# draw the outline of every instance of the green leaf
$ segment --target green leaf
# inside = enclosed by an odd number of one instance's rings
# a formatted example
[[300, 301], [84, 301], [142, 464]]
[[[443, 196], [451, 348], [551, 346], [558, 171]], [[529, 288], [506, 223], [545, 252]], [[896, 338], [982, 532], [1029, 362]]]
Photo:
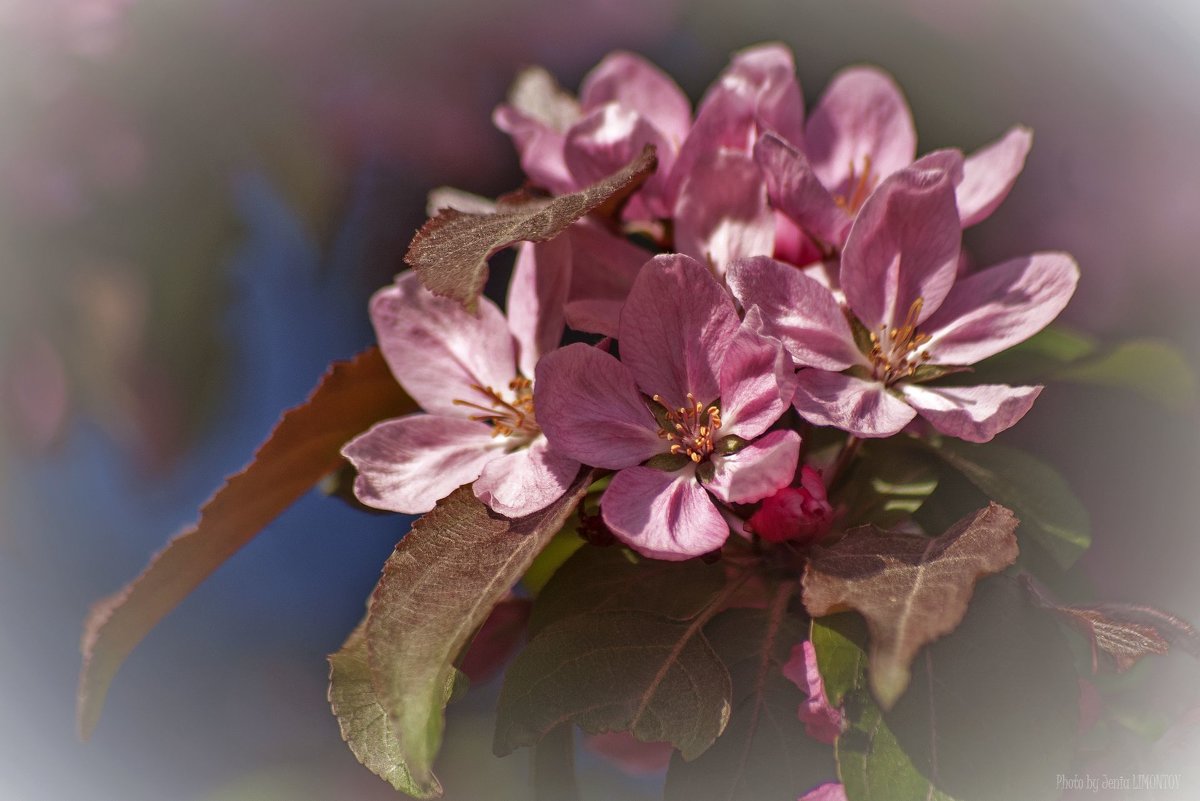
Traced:
[[845, 488], [836, 495], [835, 504], [846, 506], [847, 512], [843, 524], [847, 527], [869, 523], [885, 528], [895, 527], [919, 510], [938, 485], [938, 463], [921, 450], [889, 440], [873, 440], [865, 442], [854, 465], [851, 480], [840, 483]]
[[442, 795], [442, 787], [435, 777], [430, 777], [424, 785], [415, 782], [406, 764], [400, 744], [393, 732], [386, 712], [379, 702], [373, 686], [369, 667], [364, 623], [356, 628], [339, 651], [329, 657], [330, 671], [328, 696], [342, 736], [359, 762], [386, 781], [395, 789], [417, 798], [434, 798]]
[[372, 348], [350, 361], [334, 363], [305, 403], [287, 411], [246, 467], [228, 479], [201, 509], [197, 524], [172, 539], [135, 580], [114, 595], [96, 604], [87, 616], [82, 643], [83, 663], [79, 684], [78, 727], [85, 740], [97, 724], [107, 690], [122, 662], [149, 631], [196, 587], [278, 515], [342, 462], [340, 447], [379, 420], [411, 412], [415, 407], [393, 378], [377, 348]]
[[797, 798], [808, 788], [833, 775], [835, 768], [829, 748], [807, 736], [797, 711], [805, 696], [782, 672], [794, 646], [803, 640], [806, 626], [787, 611], [790, 587], [780, 588], [768, 609], [730, 609], [716, 616], [705, 628], [706, 636], [731, 674], [733, 691], [733, 708], [728, 727], [714, 745], [690, 763], [675, 754], [668, 771], [665, 792], [666, 801], [766, 801]]
[[1003, 576], [981, 581], [964, 621], [953, 633], [928, 646], [915, 662], [913, 686], [889, 713], [882, 712], [867, 689], [862, 627], [851, 615], [839, 615], [813, 621], [812, 641], [831, 702], [838, 692], [850, 725], [837, 742], [839, 773], [850, 801], [950, 801], [1047, 801], [1058, 797], [1055, 775], [1070, 772], [1077, 734], [1078, 686], [1071, 653], [1053, 620], [1026, 600], [1016, 582]]
[[432, 781], [432, 764], [440, 746], [444, 724], [444, 687], [455, 659], [497, 603], [519, 579], [586, 492], [592, 476], [583, 471], [563, 497], [538, 513], [513, 521], [497, 515], [476, 499], [469, 486], [458, 489], [415, 524], [385, 563], [383, 575], [369, 605], [366, 634], [373, 682], [414, 780], [423, 785]]
[[589, 213], [628, 196], [655, 170], [657, 162], [653, 146], [648, 144], [632, 162], [612, 175], [580, 191], [543, 202], [533, 201], [503, 205], [495, 213], [470, 213], [451, 208], [443, 209], [418, 230], [404, 259], [418, 274], [422, 283], [436, 294], [455, 299], [469, 309], [474, 309], [487, 277], [487, 260], [498, 251], [522, 241], [540, 242], [552, 239], [574, 222]]
[[494, 750], [501, 757], [518, 747], [535, 745], [542, 736], [565, 721], [573, 721], [589, 732], [628, 731], [642, 741], [669, 741], [690, 760], [698, 756], [714, 742], [729, 720], [731, 687], [729, 674], [700, 630], [709, 617], [703, 613], [690, 622], [676, 621], [641, 611], [603, 611], [578, 614], [551, 625], [534, 637], [508, 670], [499, 701]]
[[1022, 532], [1027, 533], [1064, 568], [1070, 567], [1091, 544], [1090, 520], [1086, 510], [1062, 477], [1050, 466], [1025, 452], [994, 443], [979, 445], [944, 437], [939, 443], [930, 445], [931, 451], [961, 473], [987, 497], [1014, 510], [1023, 523]]
[[522, 583], [534, 597], [538, 596], [553, 576], [572, 555], [586, 544], [578, 534], [576, 528], [576, 518], [572, 517], [562, 531], [556, 534], [534, 560], [522, 578]]
[[1089, 356], [1095, 351], [1096, 345], [1092, 340], [1080, 334], [1054, 325], [1045, 329], [1026, 340], [973, 366], [972, 372], [958, 376], [949, 376], [945, 383], [972, 385], [992, 383], [1020, 384], [1037, 383], [1053, 377], [1063, 368]]
[[554, 623], [583, 613], [603, 611], [645, 611], [676, 621], [688, 620], [701, 613], [725, 584], [726, 578], [723, 566], [694, 559], [677, 562], [641, 558], [620, 547], [585, 546], [577, 551], [551, 578], [535, 602], [529, 626], [530, 637]]
[[1200, 397], [1200, 385], [1195, 372], [1179, 350], [1167, 341], [1151, 339], [1139, 339], [1123, 343], [1108, 353], [1059, 371], [1056, 377], [1071, 382], [1129, 389], [1169, 410], [1182, 413], [1195, 408]]
[[920, 773], [932, 780], [940, 790], [961, 801], [1050, 801], [1060, 796], [1055, 780], [1058, 774], [1069, 773], [1074, 760], [1078, 723], [1078, 678], [1070, 648], [1052, 617], [1029, 602], [1018, 582], [1005, 576], [981, 582], [963, 624], [951, 635], [933, 644], [916, 661], [912, 688], [886, 716], [887, 724]]
[[911, 661], [921, 647], [953, 630], [963, 618], [978, 578], [1002, 570], [1014, 562], [1018, 553], [1015, 535], [1017, 520], [1009, 510], [994, 504], [966, 517], [937, 538], [883, 531], [871, 525], [853, 529], [831, 546], [815, 548], [803, 574], [804, 605], [813, 618], [853, 608], [866, 619], [870, 642], [868, 674], [872, 691], [885, 709], [892, 706], [909, 685]]

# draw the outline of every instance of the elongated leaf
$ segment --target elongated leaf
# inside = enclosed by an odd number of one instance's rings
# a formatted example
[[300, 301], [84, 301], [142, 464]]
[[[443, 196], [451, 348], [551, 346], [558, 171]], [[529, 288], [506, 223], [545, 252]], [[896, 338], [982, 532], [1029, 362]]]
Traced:
[[915, 663], [912, 687], [885, 717], [898, 742], [918, 770], [941, 791], [961, 801], [1052, 801], [1060, 796], [1055, 777], [1070, 772], [1075, 755], [1079, 709], [1079, 684], [1071, 651], [1053, 617], [1031, 604], [1017, 582], [1004, 575], [981, 582], [965, 619], [954, 633], [932, 644]]
[[701, 612], [726, 582], [722, 565], [705, 563], [696, 559], [677, 562], [640, 558], [618, 547], [583, 546], [550, 579], [535, 603], [529, 629], [532, 636], [553, 623], [578, 614], [595, 611], [647, 611], [674, 620], [688, 620]]
[[667, 774], [665, 801], [791, 801], [814, 785], [835, 775], [831, 749], [807, 736], [797, 711], [805, 695], [782, 674], [793, 647], [803, 639], [807, 627], [794, 615], [788, 613], [787, 603], [790, 593], [780, 590], [768, 609], [730, 609], [716, 616], [705, 628], [706, 636], [732, 675], [733, 707], [728, 727], [714, 745], [690, 763], [675, 755]]
[[391, 375], [377, 349], [372, 349], [347, 362], [334, 363], [305, 403], [286, 412], [248, 465], [228, 480], [201, 509], [198, 523], [172, 540], [135, 580], [116, 594], [98, 603], [87, 616], [82, 642], [83, 664], [79, 685], [78, 724], [81, 736], [86, 739], [97, 724], [107, 689], [121, 663], [151, 629], [211, 573], [324, 476], [341, 464], [340, 448], [346, 441], [380, 420], [413, 411], [414, 407]]
[[848, 801], [954, 801], [938, 789], [918, 771], [912, 760], [902, 749], [868, 688], [864, 645], [866, 636], [860, 620], [855, 615], [839, 614], [812, 621], [811, 638], [830, 702], [845, 708], [849, 727], [839, 736], [836, 746], [838, 774], [842, 781]]
[[1028, 453], [993, 443], [978, 445], [947, 438], [931, 448], [932, 452], [961, 473], [987, 497], [1014, 510], [1022, 522], [1021, 534], [1027, 533], [1054, 558], [1061, 567], [1068, 568], [1091, 545], [1090, 520], [1086, 510], [1062, 477], [1051, 467]]
[[416, 270], [423, 284], [435, 293], [457, 300], [469, 309], [474, 309], [487, 277], [487, 260], [498, 251], [522, 241], [540, 242], [552, 239], [572, 223], [603, 205], [628, 196], [654, 171], [657, 163], [653, 146], [648, 146], [629, 165], [605, 179], [578, 192], [557, 197], [544, 203], [509, 204], [495, 213], [467, 213], [452, 208], [444, 209], [418, 231], [405, 257], [406, 262]]
[[694, 759], [713, 743], [729, 721], [731, 688], [729, 674], [701, 631], [708, 616], [700, 615], [690, 622], [676, 621], [642, 611], [600, 611], [575, 615], [550, 626], [535, 637], [509, 668], [499, 702], [494, 750], [501, 757], [520, 747], [533, 745], [548, 731], [569, 720], [590, 732], [628, 731], [644, 742], [671, 742], [688, 759]]
[[382, 577], [369, 605], [366, 636], [375, 691], [388, 716], [414, 781], [424, 786], [432, 780], [432, 765], [441, 742], [444, 719], [442, 688], [457, 656], [500, 599], [508, 592], [571, 512], [590, 484], [590, 473], [584, 470], [563, 497], [538, 513], [514, 521], [499, 516], [478, 501], [469, 487], [462, 487], [443, 500], [403, 538], [385, 564]]
[[357, 627], [340, 650], [329, 657], [330, 669], [329, 699], [343, 738], [359, 761], [397, 790], [418, 798], [433, 798], [442, 795], [441, 784], [432, 778], [424, 785], [415, 783], [408, 769], [400, 745], [391, 728], [386, 711], [379, 702], [372, 684], [367, 652], [364, 623]]
[[1067, 367], [1058, 373], [1059, 378], [1073, 382], [1130, 389], [1172, 411], [1182, 413], [1195, 408], [1200, 397], [1200, 383], [1194, 370], [1180, 351], [1165, 340], [1139, 339], [1120, 344], [1114, 349], [1096, 358]]
[[803, 575], [804, 603], [810, 615], [817, 617], [851, 609], [860, 612], [866, 621], [870, 635], [869, 674], [872, 691], [885, 709], [891, 707], [908, 686], [912, 659], [922, 646], [953, 630], [962, 619], [978, 578], [1002, 570], [1015, 561], [1018, 551], [1014, 532], [1018, 522], [1010, 511], [994, 503], [958, 522], [941, 536], [932, 539], [917, 535], [884, 532], [873, 526], [858, 527], [830, 547], [815, 549]]
[[1030, 576], [1025, 576], [1025, 585], [1038, 605], [1053, 612], [1087, 637], [1092, 651], [1092, 668], [1095, 673], [1101, 668], [1101, 653], [1118, 673], [1127, 670], [1143, 657], [1151, 654], [1164, 655], [1174, 646], [1200, 659], [1200, 635], [1190, 623], [1166, 612], [1149, 606], [1120, 603], [1102, 603], [1090, 605], [1061, 605], [1051, 598], [1050, 593]]

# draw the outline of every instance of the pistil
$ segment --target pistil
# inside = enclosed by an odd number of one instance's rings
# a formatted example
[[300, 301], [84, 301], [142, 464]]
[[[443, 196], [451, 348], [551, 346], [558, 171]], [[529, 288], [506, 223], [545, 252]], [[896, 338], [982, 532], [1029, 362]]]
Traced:
[[862, 157], [863, 168], [861, 173], [857, 173], [853, 159], [849, 165], [849, 195], [838, 195], [834, 198], [836, 205], [852, 216], [858, 212], [874, 187], [873, 177], [871, 173], [871, 156], [867, 154]]
[[923, 298], [917, 298], [911, 305], [904, 322], [900, 327], [881, 326], [879, 331], [870, 333], [871, 348], [867, 355], [872, 364], [874, 377], [889, 385], [910, 376], [923, 364], [931, 358], [928, 350], [923, 347], [932, 337], [917, 330], [917, 324], [923, 304]]
[[532, 383], [529, 379], [519, 376], [509, 382], [508, 388], [512, 396], [511, 401], [491, 386], [470, 385], [471, 389], [479, 393], [486, 400], [487, 405], [459, 399], [452, 400], [454, 405], [463, 406], [480, 412], [469, 417], [473, 421], [487, 422], [493, 427], [492, 436], [511, 436], [518, 433], [533, 435], [538, 433], [539, 429], [534, 413]]

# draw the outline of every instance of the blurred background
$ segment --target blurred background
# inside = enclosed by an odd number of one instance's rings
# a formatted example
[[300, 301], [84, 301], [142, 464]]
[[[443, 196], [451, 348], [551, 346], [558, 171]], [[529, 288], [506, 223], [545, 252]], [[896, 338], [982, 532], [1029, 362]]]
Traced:
[[[371, 800], [397, 797], [349, 755], [325, 702], [326, 654], [336, 649], [362, 613], [364, 601], [406, 520], [365, 515], [314, 493], [286, 514], [201, 588], [137, 649], [115, 682], [101, 726], [86, 747], [75, 740], [73, 710], [81, 622], [90, 604], [132, 578], [222, 480], [245, 462], [283, 408], [301, 401], [330, 360], [353, 354], [372, 341], [364, 301], [396, 272], [432, 186], [448, 184], [492, 196], [521, 184], [516, 156], [489, 116], [520, 66], [543, 63], [570, 89], [611, 48], [637, 50], [668, 70], [695, 100], [737, 49], [769, 39], [790, 44], [810, 104], [836, 68], [868, 61], [892, 71], [909, 96], [924, 152], [944, 145], [975, 149], [1019, 121], [1035, 129], [1034, 151], [1009, 201], [967, 240], [979, 265], [1046, 248], [1069, 250], [1083, 266], [1083, 283], [1064, 320], [1104, 342], [1142, 335], [1170, 339], [1200, 368], [1200, 101], [1200, 6], [1188, 0], [970, 0], [746, 0], [737, 4], [707, 0], [489, 0], [0, 0], [0, 704], [0, 799]], [[1195, 491], [1200, 484], [1200, 421], [1193, 407], [1168, 408], [1129, 391], [1053, 386], [1006, 442], [1029, 448], [1061, 468], [1090, 509], [1096, 542], [1083, 567], [1103, 598], [1155, 603], [1193, 620], [1200, 619]], [[453, 711], [458, 733], [442, 775], [454, 800], [502, 799], [528, 768], [523, 756], [491, 759], [485, 692]], [[1146, 691], [1129, 702], [1152, 717], [1197, 704], [1195, 664], [1175, 657], [1144, 663]], [[653, 798], [653, 781], [618, 784], [597, 798]]]

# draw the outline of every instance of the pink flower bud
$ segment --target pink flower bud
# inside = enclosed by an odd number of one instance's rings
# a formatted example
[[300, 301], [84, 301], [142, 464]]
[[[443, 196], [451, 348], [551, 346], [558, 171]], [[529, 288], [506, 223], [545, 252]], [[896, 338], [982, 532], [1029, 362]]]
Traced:
[[805, 465], [801, 471], [801, 487], [785, 487], [765, 499], [760, 507], [747, 521], [746, 530], [769, 542], [781, 542], [789, 540], [812, 542], [819, 540], [828, 532], [832, 522], [833, 510], [827, 499], [826, 490], [819, 472]]

